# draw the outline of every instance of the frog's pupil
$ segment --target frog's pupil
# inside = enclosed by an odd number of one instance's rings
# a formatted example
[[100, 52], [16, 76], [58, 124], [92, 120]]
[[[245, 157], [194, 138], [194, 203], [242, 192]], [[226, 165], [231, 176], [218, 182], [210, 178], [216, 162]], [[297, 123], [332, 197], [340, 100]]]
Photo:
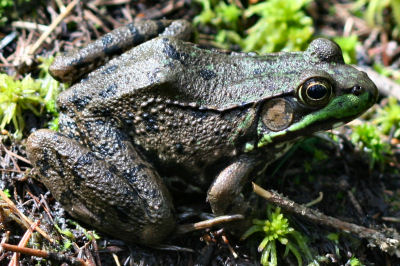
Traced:
[[323, 85], [319, 84], [315, 84], [309, 87], [308, 86], [307, 94], [309, 97], [315, 100], [318, 100], [323, 98], [327, 93], [327, 88]]

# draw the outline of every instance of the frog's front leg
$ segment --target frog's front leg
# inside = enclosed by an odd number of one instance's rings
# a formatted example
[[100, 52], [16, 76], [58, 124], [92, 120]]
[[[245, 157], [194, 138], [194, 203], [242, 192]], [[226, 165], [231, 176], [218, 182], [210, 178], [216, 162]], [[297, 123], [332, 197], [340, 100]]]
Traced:
[[67, 210], [74, 217], [98, 228], [103, 231], [126, 241], [144, 244], [151, 244], [159, 242], [169, 234], [175, 227], [175, 222], [172, 203], [168, 192], [157, 173], [149, 164], [145, 162], [113, 120], [94, 118], [76, 123], [82, 134], [86, 135], [87, 147], [58, 133], [48, 130], [38, 130], [30, 136], [27, 143], [27, 150], [30, 159], [40, 174], [41, 180], [51, 191], [55, 197]]
[[158, 36], [172, 37], [183, 40], [190, 40], [193, 34], [193, 29], [190, 23], [185, 20], [139, 20], [118, 28], [106, 34], [99, 39], [89, 44], [85, 47], [77, 51], [73, 51], [63, 55], [57, 56], [49, 69], [52, 76], [63, 82], [70, 82], [72, 83], [106, 62], [113, 57], [119, 55], [128, 50], [138, 45]]
[[244, 155], [224, 169], [217, 177], [209, 188], [207, 199], [211, 206], [213, 213], [217, 215], [234, 214], [245, 214], [250, 211], [250, 207], [247, 201], [245, 201], [243, 196], [241, 193], [244, 185], [247, 183], [249, 175], [258, 164], [256, 158], [250, 157]]

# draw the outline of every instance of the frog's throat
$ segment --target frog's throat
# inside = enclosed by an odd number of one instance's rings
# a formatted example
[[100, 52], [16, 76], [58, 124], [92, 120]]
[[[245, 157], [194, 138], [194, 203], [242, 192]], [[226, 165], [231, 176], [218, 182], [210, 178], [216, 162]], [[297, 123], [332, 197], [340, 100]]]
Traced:
[[321, 124], [321, 129], [327, 129], [339, 126], [353, 119], [365, 111], [374, 104], [373, 95], [369, 92], [366, 92], [358, 96], [351, 94], [347, 94], [336, 97], [326, 106], [316, 112], [311, 113], [307, 115], [302, 119], [284, 130], [277, 132], [271, 132], [263, 135], [257, 144], [257, 147], [262, 147], [270, 143], [275, 142], [278, 137], [278, 139], [287, 135], [309, 128], [313, 127], [312, 132], [318, 131], [318, 125], [315, 131], [315, 125]]

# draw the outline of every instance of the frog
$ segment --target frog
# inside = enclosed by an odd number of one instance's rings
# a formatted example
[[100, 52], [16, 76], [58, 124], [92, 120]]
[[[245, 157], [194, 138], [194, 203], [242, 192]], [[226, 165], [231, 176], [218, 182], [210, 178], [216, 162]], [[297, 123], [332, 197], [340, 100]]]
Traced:
[[327, 39], [319, 38], [312, 41], [304, 52], [282, 52], [263, 55], [209, 49], [192, 43], [193, 27], [187, 20], [140, 20], [114, 30], [83, 48], [57, 57], [50, 68], [50, 72], [57, 79], [73, 85], [60, 94], [57, 102], [60, 112], [58, 132], [42, 129], [32, 132], [27, 141], [27, 154], [37, 172], [37, 179], [45, 185], [71, 216], [126, 242], [152, 246], [162, 242], [177, 229], [177, 215], [167, 180], [177, 177], [189, 184], [204, 188], [204, 197], [215, 216], [240, 213], [248, 216], [250, 207], [242, 192], [254, 176], [260, 174], [266, 166], [284, 154], [298, 140], [315, 132], [335, 128], [357, 118], [377, 101], [378, 89], [366, 74], [345, 63], [339, 45]]

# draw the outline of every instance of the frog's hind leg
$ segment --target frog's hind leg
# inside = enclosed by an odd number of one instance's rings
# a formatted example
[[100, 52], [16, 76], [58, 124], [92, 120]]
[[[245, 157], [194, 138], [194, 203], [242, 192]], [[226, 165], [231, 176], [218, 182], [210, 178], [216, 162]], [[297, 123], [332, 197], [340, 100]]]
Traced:
[[99, 39], [89, 44], [85, 47], [77, 51], [73, 51], [63, 55], [57, 56], [49, 69], [52, 76], [61, 81], [72, 83], [106, 62], [113, 57], [119, 55], [128, 50], [138, 45], [158, 36], [172, 37], [184, 40], [189, 40], [193, 34], [193, 29], [190, 23], [185, 20], [139, 20], [118, 28], [106, 34]]
[[[132, 243], [151, 244], [159, 242], [169, 234], [175, 228], [175, 221], [170, 198], [167, 191], [154, 170], [140, 158], [139, 154], [129, 151], [129, 154], [121, 154], [127, 150], [121, 150], [115, 154], [119, 159], [118, 165], [113, 165], [107, 161], [77, 142], [58, 133], [45, 129], [34, 132], [29, 138], [27, 144], [28, 155], [40, 175], [40, 179], [51, 191], [54, 196], [66, 209], [72, 216], [109, 234]], [[105, 144], [102, 149], [108, 149]], [[123, 168], [119, 169], [124, 164]]]

